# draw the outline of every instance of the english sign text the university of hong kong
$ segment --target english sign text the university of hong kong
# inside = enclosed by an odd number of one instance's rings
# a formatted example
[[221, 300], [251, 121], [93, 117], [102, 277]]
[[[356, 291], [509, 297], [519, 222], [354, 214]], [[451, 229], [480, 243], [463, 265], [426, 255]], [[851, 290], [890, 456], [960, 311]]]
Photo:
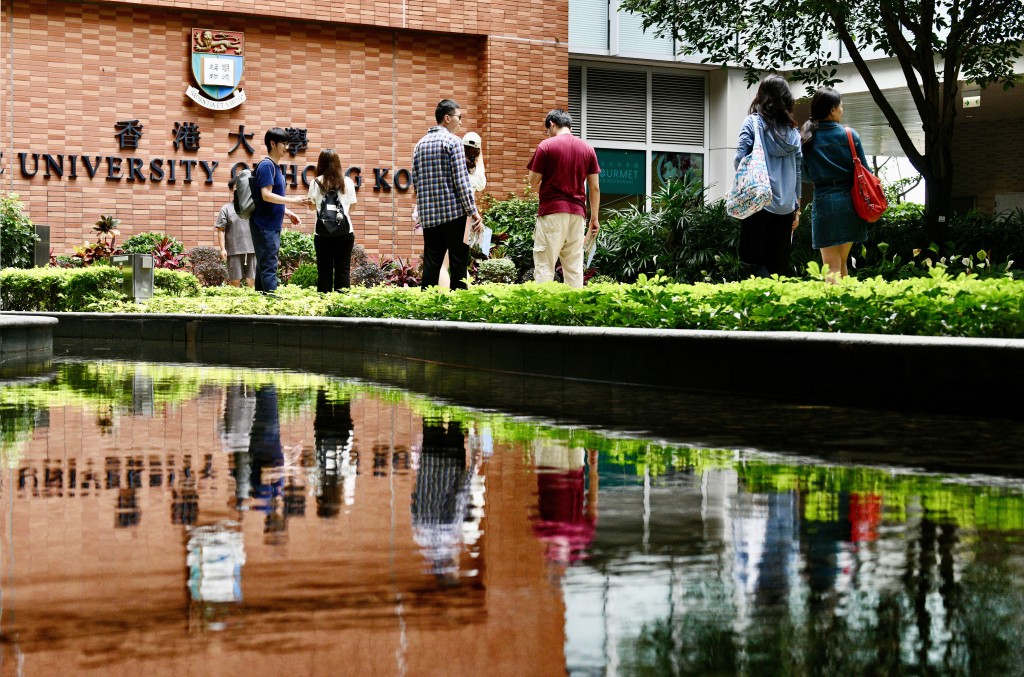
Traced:
[[[253, 159], [222, 162], [217, 160], [166, 157], [140, 158], [133, 155], [103, 155], [56, 153], [21, 152], [17, 154], [21, 177], [26, 179], [75, 180], [80, 178], [137, 183], [192, 183], [200, 180], [206, 184], [214, 184], [218, 167], [230, 165], [230, 176], [234, 177], [241, 168], [254, 166]], [[393, 188], [403, 192], [412, 187], [409, 169], [401, 168], [393, 171], [387, 168], [373, 168], [374, 190], [387, 192]], [[172, 132], [174, 151], [199, 152], [202, 133], [196, 122], [175, 122]], [[138, 119], [116, 121], [114, 135], [118, 140], [121, 150], [137, 150], [145, 128]], [[300, 181], [307, 188], [316, 175], [316, 165], [295, 163], [281, 163], [286, 180], [292, 188], [298, 187]], [[307, 129], [289, 127], [285, 130], [289, 137], [288, 152], [293, 158], [308, 148]], [[250, 156], [255, 156], [255, 147], [250, 143], [256, 133], [245, 131], [245, 125], [240, 125], [237, 132], [228, 132], [228, 136], [236, 139], [235, 146], [228, 151], [229, 156], [241, 148]], [[361, 166], [350, 166], [347, 171], [358, 189], [363, 185], [363, 174]]]

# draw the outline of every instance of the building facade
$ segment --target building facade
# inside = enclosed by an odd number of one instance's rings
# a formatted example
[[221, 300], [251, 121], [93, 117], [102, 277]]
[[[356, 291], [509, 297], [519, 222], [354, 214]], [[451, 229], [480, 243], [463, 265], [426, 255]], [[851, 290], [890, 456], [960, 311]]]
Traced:
[[[501, 1], [469, 6], [444, 0], [400, 0], [310, 5], [210, 0], [139, 0], [127, 2], [65, 2], [58, 0], [6, 0], [0, 4], [0, 71], [5, 75], [0, 119], [1, 189], [19, 194], [32, 221], [49, 226], [54, 254], [70, 254], [72, 247], [95, 239], [90, 227], [103, 214], [121, 219], [121, 239], [136, 232], [160, 231], [181, 239], [188, 247], [213, 243], [213, 219], [228, 196], [226, 184], [236, 169], [264, 157], [263, 134], [272, 126], [290, 128], [296, 142], [283, 162], [290, 195], [306, 191], [321, 148], [336, 148], [358, 183], [357, 240], [371, 252], [407, 256], [419, 251], [410, 216], [414, 200], [408, 173], [414, 144], [434, 122], [433, 111], [440, 98], [453, 98], [465, 108], [464, 130], [481, 132], [491, 193], [499, 196], [522, 186], [532, 149], [543, 136], [543, 117], [551, 107], [567, 105], [567, 2]], [[218, 100], [192, 70], [204, 57], [234, 60], [235, 91]], [[187, 95], [189, 89], [224, 109], [206, 107]], [[195, 52], [207, 30], [212, 38], [203, 55]], [[313, 232], [311, 211], [299, 230]]]

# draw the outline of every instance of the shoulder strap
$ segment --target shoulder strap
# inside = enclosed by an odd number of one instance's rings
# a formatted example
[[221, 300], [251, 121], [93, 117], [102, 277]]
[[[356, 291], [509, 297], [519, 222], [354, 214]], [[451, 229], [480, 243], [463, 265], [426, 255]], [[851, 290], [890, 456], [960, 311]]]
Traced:
[[846, 134], [853, 159], [855, 162], [859, 159], [857, 155], [851, 128], [849, 127], [845, 127]]

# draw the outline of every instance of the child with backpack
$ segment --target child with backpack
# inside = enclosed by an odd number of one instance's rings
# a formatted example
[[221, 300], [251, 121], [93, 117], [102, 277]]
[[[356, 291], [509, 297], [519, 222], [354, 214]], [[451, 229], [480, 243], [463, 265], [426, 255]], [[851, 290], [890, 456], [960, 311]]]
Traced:
[[357, 201], [354, 182], [342, 172], [340, 157], [333, 149], [324, 149], [319, 154], [316, 171], [318, 176], [310, 185], [307, 197], [309, 208], [317, 213], [314, 237], [317, 271], [317, 288], [319, 292], [329, 292], [350, 286], [351, 256], [354, 244], [354, 230], [351, 220], [351, 208]]

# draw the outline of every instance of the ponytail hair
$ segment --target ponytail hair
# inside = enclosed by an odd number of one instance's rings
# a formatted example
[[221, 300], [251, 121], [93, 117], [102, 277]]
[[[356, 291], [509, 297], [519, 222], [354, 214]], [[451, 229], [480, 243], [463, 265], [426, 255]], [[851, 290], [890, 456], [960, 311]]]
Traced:
[[820, 124], [828, 118], [834, 108], [841, 104], [841, 97], [839, 92], [830, 87], [820, 87], [812, 97], [810, 116], [801, 129], [801, 143], [805, 154], [813, 144], [815, 134]]

